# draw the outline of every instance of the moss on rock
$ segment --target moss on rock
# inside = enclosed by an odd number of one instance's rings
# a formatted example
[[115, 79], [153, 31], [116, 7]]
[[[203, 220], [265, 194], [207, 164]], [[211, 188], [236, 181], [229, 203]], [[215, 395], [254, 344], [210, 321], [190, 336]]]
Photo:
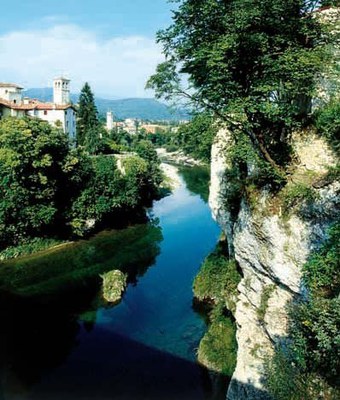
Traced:
[[105, 300], [111, 303], [116, 303], [120, 301], [122, 297], [122, 293], [123, 293], [126, 287], [126, 282], [127, 278], [126, 274], [125, 274], [118, 270], [113, 270], [101, 275], [103, 282], [103, 296]]

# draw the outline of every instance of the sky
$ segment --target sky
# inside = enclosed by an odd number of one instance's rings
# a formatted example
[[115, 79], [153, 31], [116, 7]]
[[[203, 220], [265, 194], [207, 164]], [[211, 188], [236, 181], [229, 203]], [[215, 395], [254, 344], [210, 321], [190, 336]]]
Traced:
[[6, 7], [2, 7], [0, 15], [0, 82], [9, 82], [19, 84], [26, 88], [51, 87], [53, 78], [62, 75], [71, 79], [71, 91], [77, 93], [87, 80], [96, 96], [108, 98], [152, 97], [153, 93], [144, 89], [146, 81], [155, 70], [157, 64], [163, 60], [161, 49], [155, 41], [155, 35], [157, 31], [170, 25], [171, 21], [171, 10], [176, 6], [164, 0], [25, 0], [21, 1], [7, 1]]

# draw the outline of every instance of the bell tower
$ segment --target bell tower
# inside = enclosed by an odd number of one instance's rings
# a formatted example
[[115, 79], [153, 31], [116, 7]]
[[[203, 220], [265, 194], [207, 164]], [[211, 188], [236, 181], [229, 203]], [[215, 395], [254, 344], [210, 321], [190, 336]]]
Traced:
[[70, 103], [70, 93], [69, 84], [70, 80], [62, 77], [58, 77], [60, 78], [55, 78], [53, 82], [53, 102], [58, 105], [65, 105]]

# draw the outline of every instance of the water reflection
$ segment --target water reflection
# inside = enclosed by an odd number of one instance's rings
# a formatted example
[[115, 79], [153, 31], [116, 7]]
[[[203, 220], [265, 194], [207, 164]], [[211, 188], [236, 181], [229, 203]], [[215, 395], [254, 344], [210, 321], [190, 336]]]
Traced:
[[[68, 399], [77, 400], [96, 399], [135, 400], [144, 399], [215, 400], [224, 398], [226, 381], [201, 368], [195, 361], [195, 354], [199, 341], [205, 330], [205, 320], [193, 310], [191, 286], [200, 264], [216, 243], [220, 230], [211, 218], [209, 209], [200, 196], [187, 189], [183, 181], [181, 186], [170, 196], [155, 203], [153, 208], [154, 222], [112, 232], [103, 232], [90, 240], [74, 244], [59, 251], [31, 257], [4, 264], [0, 269], [0, 316], [2, 323], [0, 327], [0, 357], [1, 383], [3, 400], [37, 400]], [[101, 298], [99, 273], [118, 268], [128, 272], [130, 283], [121, 303], [114, 308], [104, 304]]]
[[137, 279], [145, 273], [148, 267], [154, 264], [156, 258], [160, 251], [159, 245], [162, 240], [161, 228], [154, 223], [148, 223], [114, 231], [105, 231], [86, 241], [81, 241], [53, 251], [21, 258], [4, 263], [0, 268], [0, 289], [26, 296], [37, 296], [58, 295], [62, 292], [75, 290], [78, 286], [83, 286], [89, 283], [100, 282], [99, 274], [114, 269], [120, 269], [129, 274], [130, 281], [136, 283]]

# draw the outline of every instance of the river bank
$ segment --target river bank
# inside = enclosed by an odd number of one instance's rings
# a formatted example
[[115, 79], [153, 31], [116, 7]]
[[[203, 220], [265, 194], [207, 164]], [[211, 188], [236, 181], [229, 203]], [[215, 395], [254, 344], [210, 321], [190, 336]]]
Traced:
[[193, 158], [184, 153], [183, 151], [179, 150], [173, 152], [169, 152], [164, 148], [158, 148], [156, 149], [158, 157], [161, 161], [167, 163], [172, 163], [181, 166], [201, 166], [205, 165], [204, 163], [199, 160]]

